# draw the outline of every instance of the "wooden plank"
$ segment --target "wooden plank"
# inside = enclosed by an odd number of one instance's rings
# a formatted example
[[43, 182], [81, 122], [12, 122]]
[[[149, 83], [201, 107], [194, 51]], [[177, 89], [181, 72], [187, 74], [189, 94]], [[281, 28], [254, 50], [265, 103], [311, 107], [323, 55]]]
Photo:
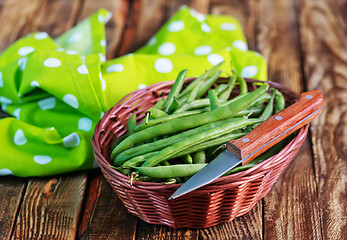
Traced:
[[30, 24], [28, 24], [24, 30], [25, 33], [37, 31], [43, 31], [48, 33], [52, 38], [56, 38], [70, 28], [75, 24], [79, 14], [79, 10], [81, 5], [81, 0], [69, 1], [71, 0], [63, 0], [57, 1], [43, 0], [35, 14], [35, 16]]
[[111, 187], [102, 175], [100, 171], [96, 171], [92, 174], [91, 178], [86, 204], [83, 210], [84, 213], [80, 225], [78, 235], [78, 239], [122, 239], [120, 240], [134, 239], [136, 231], [137, 218], [128, 212]]
[[262, 239], [262, 213], [261, 204], [259, 201], [251, 211], [246, 214], [239, 217], [233, 220], [229, 223], [223, 223], [214, 227], [209, 228], [205, 229], [199, 230], [199, 239], [221, 239], [219, 240], [226, 239]]
[[25, 179], [13, 177], [0, 177], [0, 209], [0, 239], [10, 239], [16, 220], [18, 209], [19, 211], [20, 204], [26, 188], [27, 180]]
[[[271, 191], [264, 199], [264, 239], [320, 239], [320, 230], [319, 215], [317, 206], [316, 187], [309, 141], [306, 141], [303, 147], [297, 156], [276, 183]], [[282, 84], [299, 93], [303, 90], [302, 85], [303, 80], [300, 62], [300, 46], [298, 30], [298, 23], [295, 6], [291, 1], [275, 1], [264, 1], [258, 2], [258, 16], [257, 47], [267, 60], [269, 68], [269, 79]], [[269, 9], [276, 9], [276, 11], [269, 11]]]
[[[76, 229], [86, 184], [86, 174], [79, 173], [74, 175], [66, 175], [62, 177], [53, 178], [31, 179], [27, 189], [25, 189], [27, 180], [23, 178], [24, 183], [18, 182], [14, 182], [6, 192], [17, 191], [17, 195], [13, 195], [7, 200], [13, 203], [8, 211], [8, 226], [16, 225], [14, 230], [9, 227], [9, 233], [13, 232], [12, 239], [27, 239], [42, 236], [46, 239], [56, 236], [64, 236], [59, 239], [65, 239], [65, 237], [74, 237], [76, 233]], [[2, 25], [2, 36], [5, 36], [1, 42], [1, 48], [2, 50], [18, 38], [24, 36], [29, 32], [38, 31], [46, 31], [53, 37], [62, 33], [73, 24], [76, 10], [73, 6], [78, 6], [79, 2], [61, 1], [36, 1], [19, 2], [6, 1], [1, 9], [0, 19], [7, 23]], [[24, 188], [26, 191], [24, 199], [22, 199]], [[20, 206], [20, 210], [16, 208], [15, 203]], [[1, 192], [7, 190], [0, 187]], [[18, 211], [20, 218], [16, 219]], [[6, 203], [6, 201], [1, 201], [1, 203]], [[17, 220], [16, 224], [12, 223]], [[6, 238], [12, 237], [8, 235]]]
[[323, 107], [323, 111], [319, 118], [312, 122], [312, 140], [316, 180], [318, 184], [318, 200], [322, 222], [321, 222], [323, 239], [347, 239], [347, 164], [346, 160], [347, 138], [346, 130], [347, 122], [347, 89], [346, 91], [347, 75], [346, 67], [347, 61], [347, 18], [346, 11], [347, 1], [321, 1], [306, 0], [302, 2], [300, 18], [302, 48], [304, 63], [304, 71], [308, 89], [319, 89], [323, 94], [325, 103]]
[[19, 215], [14, 231], [12, 239], [74, 239], [76, 235], [77, 226], [82, 206], [84, 193], [85, 195], [87, 174], [76, 173], [56, 177], [38, 178], [30, 179], [25, 196], [24, 197]]
[[126, 21], [126, 17], [129, 13], [129, 0], [123, 0], [114, 1], [104, 0], [99, 1], [89, 0], [85, 0], [81, 9], [81, 13], [79, 16], [79, 21], [80, 21], [89, 16], [99, 9], [104, 8], [112, 13], [112, 17], [106, 25], [106, 39], [107, 44], [106, 46], [107, 50], [106, 59], [113, 59], [116, 55], [116, 50], [120, 43], [125, 26]]
[[30, 25], [34, 18], [39, 6], [42, 4], [43, 0], [24, 0], [19, 3], [16, 1], [7, 0], [1, 1], [0, 16], [0, 22], [3, 24], [0, 24], [1, 39], [0, 42], [0, 53], [5, 49], [12, 43], [19, 38], [23, 36], [28, 33], [24, 29], [29, 25]]
[[[5, 1], [1, 1], [0, 6], [0, 21], [5, 24], [0, 24], [1, 39], [0, 40], [0, 52], [6, 49], [13, 41], [26, 34], [23, 30], [27, 25], [31, 23], [40, 1], [37, 0], [33, 1], [30, 0], [21, 2], [21, 5], [14, 1], [7, 0]], [[27, 179], [8, 176], [0, 176], [0, 239], [10, 239], [12, 234], [17, 217], [27, 184]], [[0, 118], [8, 117], [9, 115], [0, 110]], [[27, 6], [23, 9], [23, 4]]]

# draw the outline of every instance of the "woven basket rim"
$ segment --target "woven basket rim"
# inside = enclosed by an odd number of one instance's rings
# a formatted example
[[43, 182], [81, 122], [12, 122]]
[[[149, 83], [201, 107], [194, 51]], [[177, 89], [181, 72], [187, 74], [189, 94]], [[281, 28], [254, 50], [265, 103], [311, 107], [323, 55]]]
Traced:
[[[152, 182], [147, 182], [138, 180], [134, 180], [130, 186], [130, 177], [126, 176], [110, 166], [110, 164], [104, 155], [100, 151], [96, 151], [101, 147], [96, 136], [104, 129], [107, 124], [109, 119], [113, 117], [112, 114], [119, 108], [123, 106], [121, 105], [127, 104], [127, 99], [131, 96], [136, 96], [150, 91], [153, 91], [165, 84], [169, 86], [175, 82], [173, 81], [164, 81], [148, 86], [145, 88], [136, 90], [127, 94], [113, 107], [108, 110], [103, 117], [97, 124], [95, 128], [92, 140], [94, 150], [94, 154], [99, 156], [95, 160], [102, 170], [102, 171], [106, 170], [117, 176], [119, 178], [123, 179], [124, 184], [133, 188], [145, 188], [149, 190], [163, 190], [176, 189], [183, 184], [181, 183], [166, 185], [162, 183]], [[255, 166], [243, 171], [225, 176], [219, 178], [207, 185], [199, 189], [201, 191], [213, 189], [219, 184], [223, 184], [226, 180], [228, 182], [233, 181], [237, 182], [238, 179], [247, 177], [251, 177], [259, 172], [268, 170], [284, 153], [290, 151], [301, 138], [307, 136], [303, 133], [307, 132], [308, 124], [306, 126], [300, 129], [299, 132], [280, 152], [265, 160]], [[295, 101], [299, 98], [299, 94], [280, 84], [275, 82], [267, 81], [271, 87], [277, 88], [290, 94]], [[246, 78], [247, 83], [264, 83], [264, 81]], [[186, 81], [189, 82], [196, 78], [187, 78]], [[222, 80], [226, 80], [229, 78], [218, 78]]]

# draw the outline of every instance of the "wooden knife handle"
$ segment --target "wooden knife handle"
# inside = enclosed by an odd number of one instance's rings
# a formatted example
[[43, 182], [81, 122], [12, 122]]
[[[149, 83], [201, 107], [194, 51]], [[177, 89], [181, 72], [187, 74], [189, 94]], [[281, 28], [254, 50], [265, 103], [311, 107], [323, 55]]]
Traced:
[[243, 137], [235, 140], [229, 141], [227, 144], [227, 149], [238, 157], [243, 160], [242, 164], [244, 165], [270, 148], [274, 145], [282, 140], [311, 121], [321, 113], [323, 100], [323, 96], [321, 92], [317, 90], [313, 90], [301, 94], [299, 101], [295, 103], [274, 115], [262, 123], [249, 133]]

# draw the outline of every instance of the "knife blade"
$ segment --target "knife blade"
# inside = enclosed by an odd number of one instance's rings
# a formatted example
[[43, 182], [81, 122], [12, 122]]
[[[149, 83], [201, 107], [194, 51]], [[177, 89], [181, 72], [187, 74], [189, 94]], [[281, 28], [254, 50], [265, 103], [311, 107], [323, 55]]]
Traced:
[[177, 198], [212, 182], [230, 170], [241, 164], [244, 165], [258, 156], [294, 132], [307, 124], [320, 114], [322, 110], [323, 98], [322, 93], [318, 90], [313, 90], [301, 94], [299, 100], [295, 103], [276, 114], [272, 116], [242, 138], [230, 141], [227, 144], [227, 148], [205, 167], [193, 176], [170, 196], [169, 200]]

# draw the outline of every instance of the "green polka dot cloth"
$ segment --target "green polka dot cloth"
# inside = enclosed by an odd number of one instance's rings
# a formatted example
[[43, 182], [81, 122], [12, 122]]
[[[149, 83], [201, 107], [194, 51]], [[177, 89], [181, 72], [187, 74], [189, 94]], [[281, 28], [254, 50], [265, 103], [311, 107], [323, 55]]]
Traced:
[[105, 60], [106, 47], [105, 32], [105, 24], [112, 16], [106, 9], [101, 9], [54, 40], [45, 32], [32, 33], [14, 43], [0, 54], [0, 102], [2, 110], [12, 116], [0, 119], [0, 175], [13, 175], [22, 177], [54, 175], [79, 170], [98, 168], [93, 156], [91, 140], [94, 128], [105, 112], [112, 107], [124, 96], [130, 92], [161, 81], [174, 80], [182, 69], [189, 68], [188, 77], [194, 77], [222, 61], [225, 74], [230, 74], [232, 67], [243, 76], [267, 81], [267, 66], [263, 57], [257, 52], [249, 51], [240, 23], [232, 16], [210, 15], [203, 15], [183, 5], [150, 40], [147, 44], [137, 51], [108, 61]]

